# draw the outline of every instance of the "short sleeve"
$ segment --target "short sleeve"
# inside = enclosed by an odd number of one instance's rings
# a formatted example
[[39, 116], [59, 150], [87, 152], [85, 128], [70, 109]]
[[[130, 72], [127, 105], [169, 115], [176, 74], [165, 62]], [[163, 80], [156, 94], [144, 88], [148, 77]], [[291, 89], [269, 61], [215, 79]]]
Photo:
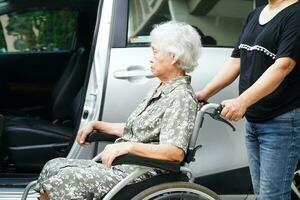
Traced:
[[240, 51], [239, 47], [241, 39], [241, 38], [248, 23], [254, 14], [255, 10], [254, 10], [252, 11], [251, 11], [247, 17], [247, 18], [241, 32], [238, 40], [234, 47], [234, 48], [232, 52], [231, 57], [236, 58], [240, 58]]
[[163, 116], [161, 123], [162, 124], [159, 139], [159, 144], [170, 144], [180, 148], [186, 153], [189, 144], [189, 140], [194, 128], [197, 109], [197, 104], [193, 97], [188, 92], [184, 91], [176, 91], [176, 97], [171, 103], [171, 104], [166, 110]]
[[276, 55], [276, 59], [283, 57], [289, 57], [296, 61], [299, 65], [300, 61], [300, 11], [299, 9], [292, 14], [288, 19], [286, 24], [284, 26], [280, 36], [277, 54]]

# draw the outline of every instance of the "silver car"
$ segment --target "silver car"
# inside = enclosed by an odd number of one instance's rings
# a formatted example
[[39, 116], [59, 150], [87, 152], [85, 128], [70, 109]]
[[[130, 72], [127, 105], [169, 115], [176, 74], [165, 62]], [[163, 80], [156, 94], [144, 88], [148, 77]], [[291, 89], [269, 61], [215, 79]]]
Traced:
[[[149, 70], [151, 51], [149, 44], [149, 33], [153, 25], [168, 20], [184, 21], [194, 26], [202, 37], [203, 48], [197, 69], [192, 74], [192, 85], [195, 91], [199, 90], [213, 77], [230, 55], [248, 14], [253, 9], [266, 3], [266, 0], [104, 0], [78, 0], [78, 1], [53, 4], [49, 1], [37, 1], [29, 5], [15, 4], [15, 1], [3, 0], [0, 4], [0, 13], [7, 18], [0, 16], [2, 26], [14, 17], [8, 13], [20, 11], [17, 5], [21, 5], [21, 10], [33, 8], [38, 9], [42, 8], [51, 10], [64, 9], [74, 10], [81, 18], [79, 31], [72, 35], [73, 39], [66, 51], [61, 47], [51, 48], [46, 45], [37, 50], [33, 48], [26, 52], [26, 36], [22, 41], [15, 35], [17, 39], [11, 38], [10, 29], [3, 29], [7, 36], [5, 41], [11, 41], [3, 51], [3, 57], [8, 52], [10, 43], [21, 50], [17, 51], [17, 55], [32, 52], [32, 57], [47, 54], [47, 62], [51, 60], [51, 54], [59, 55], [61, 65], [71, 59], [71, 51], [79, 48], [78, 39], [82, 43], [89, 58], [85, 60], [85, 75], [76, 91], [72, 93], [72, 98], [79, 98], [75, 118], [69, 117], [64, 120], [52, 121], [52, 125], [47, 125], [49, 132], [54, 131], [53, 123], [69, 130], [72, 134], [67, 137], [66, 133], [63, 138], [49, 136], [45, 139], [40, 132], [33, 136], [26, 132], [28, 139], [36, 140], [35, 144], [26, 145], [21, 142], [14, 143], [12, 135], [16, 138], [20, 138], [19, 127], [22, 121], [9, 127], [12, 119], [3, 115], [8, 125], [4, 125], [4, 138], [7, 163], [8, 167], [1, 171], [0, 186], [0, 199], [19, 199], [26, 184], [37, 176], [40, 169], [47, 159], [42, 161], [38, 158], [52, 158], [60, 156], [66, 156], [70, 158], [92, 158], [103, 149], [106, 143], [102, 141], [82, 149], [74, 140], [78, 128], [83, 127], [91, 120], [101, 120], [113, 122], [125, 121], [129, 115], [150, 89], [158, 83]], [[206, 118], [197, 143], [204, 146], [196, 153], [196, 161], [190, 165], [194, 176], [194, 182], [205, 186], [219, 194], [223, 200], [254, 199], [249, 172], [244, 142], [244, 132], [243, 121], [232, 123], [236, 128], [236, 133], [225, 124]], [[234, 97], [238, 95], [237, 81], [209, 100], [218, 103], [225, 99]], [[68, 72], [60, 72], [58, 76], [53, 76], [52, 83], [62, 82], [60, 88], [66, 85], [66, 80], [58, 77], [68, 76]], [[95, 20], [90, 22], [92, 29], [84, 29], [84, 20], [90, 17]], [[26, 160], [18, 163], [18, 160], [27, 156], [33, 160], [27, 164]], [[37, 197], [37, 193], [31, 192], [29, 199]], [[33, 154], [44, 151], [43, 156]], [[30, 120], [34, 124], [34, 118], [26, 118]], [[73, 123], [70, 128], [68, 119]], [[43, 16], [37, 23], [43, 22]], [[61, 111], [67, 107], [60, 107]], [[52, 88], [52, 94], [56, 90]], [[0, 65], [2, 56], [0, 54]], [[33, 33], [38, 31], [33, 29]], [[83, 40], [88, 37], [88, 41]]]

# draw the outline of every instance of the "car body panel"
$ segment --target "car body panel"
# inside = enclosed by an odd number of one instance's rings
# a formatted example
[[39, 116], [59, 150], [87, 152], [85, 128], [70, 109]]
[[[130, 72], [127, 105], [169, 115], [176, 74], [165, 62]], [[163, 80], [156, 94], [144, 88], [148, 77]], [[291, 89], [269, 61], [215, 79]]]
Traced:
[[[151, 57], [151, 51], [150, 47], [138, 47], [134, 48], [112, 48], [111, 52], [107, 85], [107, 89], [105, 97], [103, 116], [103, 121], [118, 122], [125, 122], [129, 115], [142, 100], [149, 91], [156, 86], [159, 82], [157, 78], [150, 78], [149, 66], [150, 66], [149, 60]], [[204, 146], [197, 153], [196, 158], [196, 162], [190, 165], [193, 170], [196, 177], [243, 167], [247, 166], [247, 160], [244, 145], [244, 136], [243, 121], [233, 123], [237, 130], [234, 133], [231, 128], [222, 123], [206, 118], [197, 143]], [[228, 58], [232, 50], [231, 48], [217, 48], [203, 47], [202, 54], [199, 60], [199, 67], [191, 74], [192, 78], [192, 85], [195, 91], [204, 86], [217, 72]], [[235, 97], [237, 96], [237, 82], [234, 83], [214, 97], [209, 100], [212, 102], [221, 103], [222, 100]], [[127, 78], [116, 78], [116, 73], [123, 71], [128, 71], [128, 67], [130, 72], [141, 72], [135, 76]]]

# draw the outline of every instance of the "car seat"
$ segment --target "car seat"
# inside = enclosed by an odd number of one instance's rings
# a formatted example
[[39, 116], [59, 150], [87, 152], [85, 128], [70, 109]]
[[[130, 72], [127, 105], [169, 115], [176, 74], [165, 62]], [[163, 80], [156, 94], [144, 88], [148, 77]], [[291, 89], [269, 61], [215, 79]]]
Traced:
[[80, 92], [85, 77], [85, 73], [87, 66], [87, 60], [84, 53], [85, 52], [84, 48], [79, 48], [71, 57], [67, 67], [55, 87], [52, 97], [51, 105], [52, 119], [49, 120], [31, 116], [9, 116], [5, 118], [2, 143], [5, 151], [9, 158], [9, 163], [15, 167], [21, 169], [25, 169], [40, 170], [45, 163], [50, 159], [61, 156], [64, 156], [74, 134], [75, 123], [78, 116], [80, 100], [82, 96], [82, 91]]

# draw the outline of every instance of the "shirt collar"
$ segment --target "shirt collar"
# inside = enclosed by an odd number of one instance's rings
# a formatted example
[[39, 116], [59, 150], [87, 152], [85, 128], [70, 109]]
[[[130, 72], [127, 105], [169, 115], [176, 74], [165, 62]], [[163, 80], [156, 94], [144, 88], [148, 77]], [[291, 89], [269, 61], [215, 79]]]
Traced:
[[162, 85], [158, 88], [162, 91], [163, 94], [168, 94], [172, 91], [177, 87], [180, 85], [185, 84], [190, 84], [191, 82], [191, 76], [185, 75], [183, 76], [179, 76], [169, 81], [163, 85], [161, 84]]

